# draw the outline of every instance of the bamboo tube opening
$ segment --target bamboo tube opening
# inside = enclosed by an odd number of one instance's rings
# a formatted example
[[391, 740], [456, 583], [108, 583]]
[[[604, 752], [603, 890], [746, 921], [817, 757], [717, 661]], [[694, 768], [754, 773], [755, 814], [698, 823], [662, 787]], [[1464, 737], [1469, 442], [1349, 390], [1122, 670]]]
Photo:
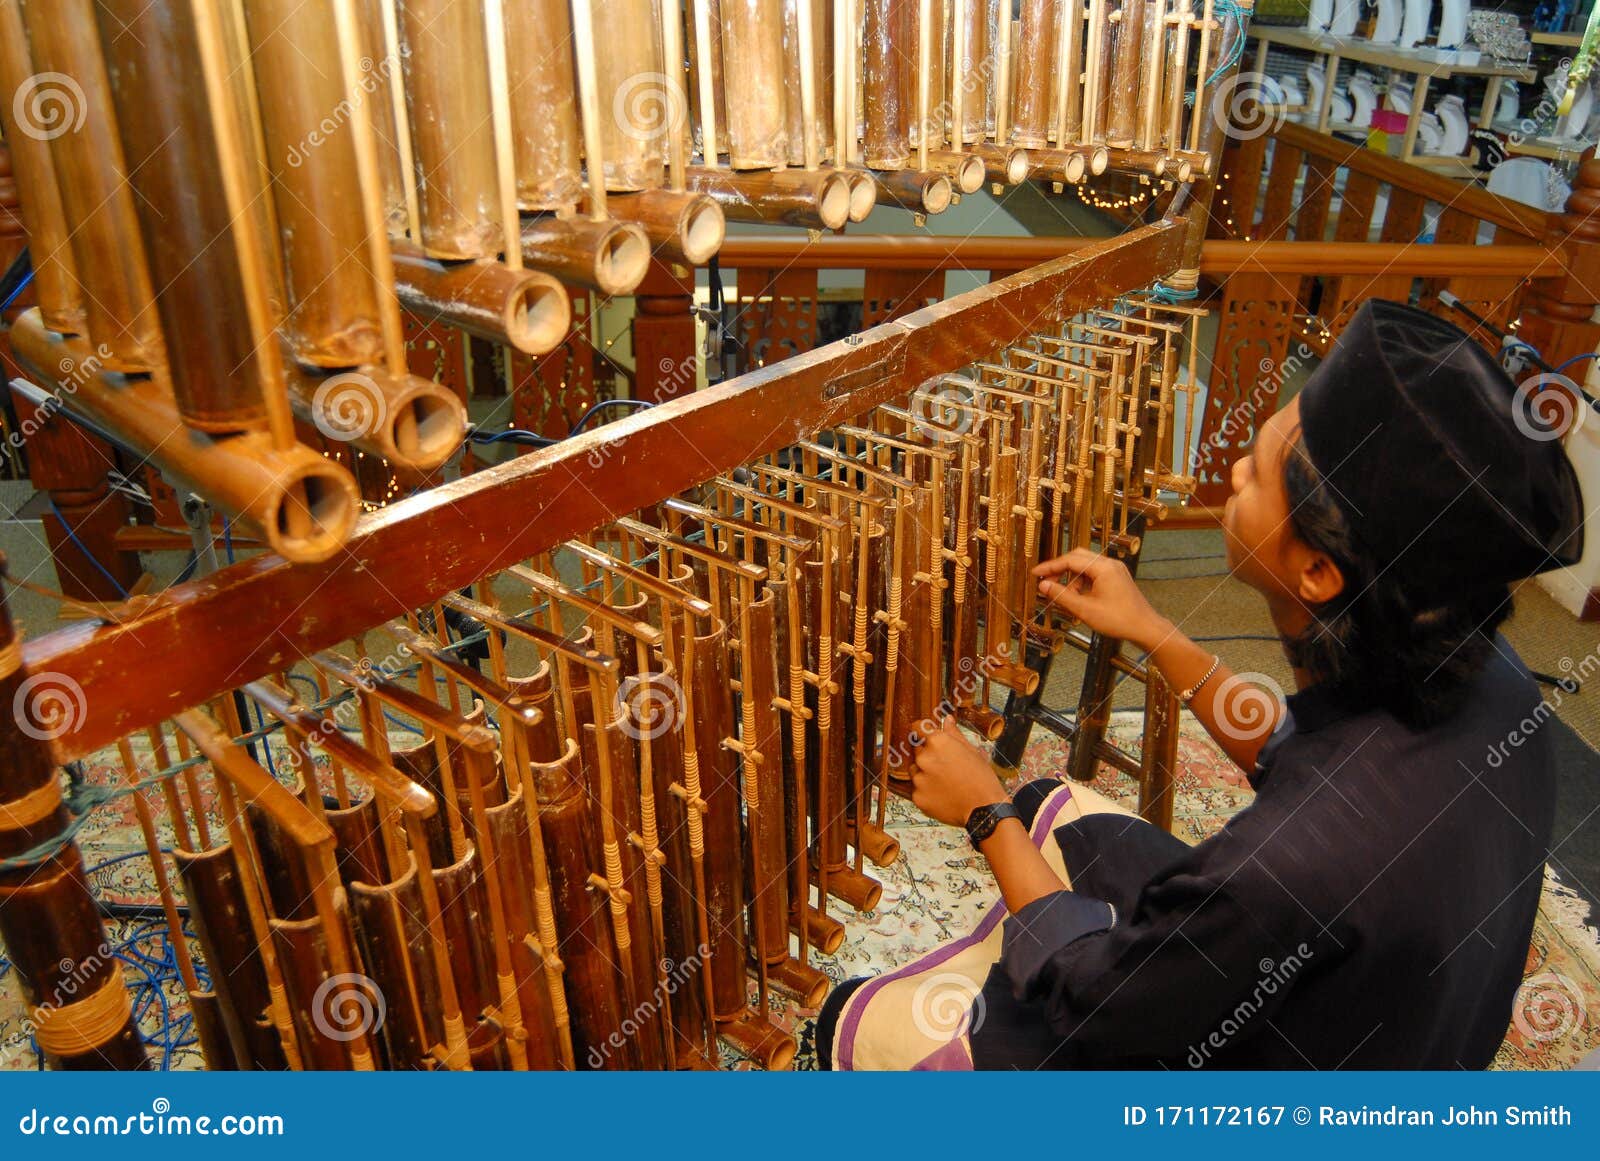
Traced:
[[1029, 156], [1026, 150], [1016, 148], [1005, 161], [1005, 173], [1008, 184], [1018, 184], [1026, 179], [1029, 169]]
[[956, 175], [956, 184], [962, 194], [974, 193], [981, 189], [985, 181], [986, 171], [983, 162], [975, 156], [967, 155], [962, 162]]
[[412, 467], [427, 471], [443, 463], [461, 443], [463, 424], [459, 406], [450, 406], [454, 401], [443, 395], [430, 392], [420, 392], [400, 402], [390, 420], [390, 441]]
[[877, 203], [877, 188], [875, 183], [867, 174], [856, 172], [848, 175], [849, 197], [848, 221], [863, 222]]
[[1104, 146], [1095, 146], [1091, 155], [1089, 166], [1089, 170], [1092, 175], [1099, 175], [1105, 172], [1109, 164], [1110, 156], [1108, 148]]
[[690, 264], [697, 266], [705, 264], [719, 251], [726, 234], [726, 218], [720, 207], [708, 197], [697, 197], [687, 203], [682, 214], [679, 231], [683, 253]]
[[264, 527], [269, 547], [291, 562], [312, 562], [324, 559], [346, 541], [357, 516], [359, 502], [344, 470], [330, 460], [323, 466], [311, 464], [303, 466], [286, 483], [282, 491], [271, 499], [270, 516]]
[[1188, 183], [1193, 178], [1193, 168], [1190, 162], [1186, 159], [1180, 159], [1177, 161], [1176, 180], [1181, 183]]
[[557, 281], [540, 279], [527, 281], [506, 303], [505, 328], [512, 345], [519, 350], [530, 353], [550, 351], [567, 335], [571, 320], [570, 304], [565, 290]]
[[650, 244], [642, 229], [634, 225], [618, 223], [617, 229], [608, 232], [602, 239], [595, 253], [596, 278], [600, 289], [609, 294], [625, 294], [637, 287], [647, 270], [650, 256]]
[[850, 220], [854, 199], [851, 181], [836, 173], [823, 174], [818, 186], [818, 214], [826, 228], [837, 229]]
[[943, 212], [951, 203], [954, 191], [950, 179], [942, 175], [929, 175], [922, 188], [922, 205], [926, 213], [935, 214]]

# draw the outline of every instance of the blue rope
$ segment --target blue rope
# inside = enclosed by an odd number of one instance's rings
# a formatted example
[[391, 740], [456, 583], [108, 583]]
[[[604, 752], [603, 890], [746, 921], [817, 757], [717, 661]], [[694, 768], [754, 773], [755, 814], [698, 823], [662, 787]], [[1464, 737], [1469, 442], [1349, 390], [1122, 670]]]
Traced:
[[105, 579], [109, 581], [123, 598], [127, 599], [130, 595], [120, 582], [102, 565], [89, 549], [79, 538], [57, 506], [54, 500], [48, 493], [44, 493], [52, 513], [66, 533], [70, 541]]
[[8, 309], [13, 303], [33, 281], [35, 272], [30, 268], [28, 272], [0, 305], [0, 312]]
[[[1232, 0], [1214, 0], [1213, 11], [1219, 22], [1231, 18], [1240, 24], [1240, 34], [1235, 41], [1227, 59], [1219, 62], [1216, 68], [1206, 81], [1206, 87], [1213, 87], [1229, 69], [1236, 65], [1243, 55], [1245, 44], [1244, 26], [1248, 17], [1245, 11]], [[1193, 107], [1196, 94], [1194, 90], [1190, 90], [1185, 93], [1184, 103], [1186, 107]]]

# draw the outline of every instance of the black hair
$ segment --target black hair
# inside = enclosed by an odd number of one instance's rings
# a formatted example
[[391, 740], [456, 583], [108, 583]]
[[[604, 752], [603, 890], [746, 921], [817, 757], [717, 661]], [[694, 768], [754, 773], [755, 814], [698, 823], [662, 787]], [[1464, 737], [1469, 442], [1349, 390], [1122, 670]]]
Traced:
[[1302, 542], [1327, 555], [1341, 570], [1345, 587], [1334, 599], [1310, 607], [1312, 619], [1304, 631], [1285, 642], [1290, 660], [1345, 703], [1379, 706], [1413, 729], [1427, 728], [1452, 716], [1461, 705], [1470, 682], [1488, 661], [1497, 628], [1513, 611], [1509, 585], [1474, 586], [1467, 582], [1446, 600], [1417, 601], [1391, 568], [1364, 545], [1356, 528], [1336, 502], [1334, 494], [1295, 435], [1285, 459], [1284, 478], [1293, 529]]

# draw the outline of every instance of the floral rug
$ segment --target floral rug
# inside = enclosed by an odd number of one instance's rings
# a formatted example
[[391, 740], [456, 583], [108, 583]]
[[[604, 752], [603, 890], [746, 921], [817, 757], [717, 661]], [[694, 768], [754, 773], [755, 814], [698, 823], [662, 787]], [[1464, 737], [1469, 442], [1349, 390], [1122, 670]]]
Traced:
[[[857, 917], [834, 910], [846, 923], [846, 940], [836, 955], [812, 958], [834, 981], [892, 970], [972, 928], [998, 895], [992, 876], [958, 830], [930, 822], [904, 800], [890, 802], [888, 825], [902, 847], [897, 863], [874, 872], [885, 888], [878, 909]], [[125, 965], [156, 1067], [202, 1068], [183, 991], [178, 985], [150, 871], [130, 799], [123, 797], [99, 809], [77, 836], [99, 898], [131, 913], [108, 923], [109, 941]], [[1495, 1067], [1513, 1069], [1566, 1069], [1600, 1046], [1600, 915], [1589, 915], [1589, 904], [1547, 871], [1544, 893], [1508, 1035], [1496, 1058]], [[1241, 773], [1215, 748], [1197, 722], [1185, 715], [1181, 729], [1174, 825], [1177, 835], [1192, 843], [1204, 839], [1249, 802], [1253, 794]], [[0, 947], [0, 1070], [39, 1068], [15, 974]], [[1039, 730], [1018, 774], [1018, 781], [1055, 774], [1065, 766], [1066, 744]], [[776, 1018], [802, 1041], [798, 1068], [814, 1067], [809, 1034], [815, 1013], [778, 997]], [[1136, 790], [1130, 779], [1103, 766], [1094, 788], [1131, 808]], [[1114, 716], [1110, 740], [1130, 753], [1138, 750], [1141, 714], [1123, 713]], [[90, 766], [90, 780], [112, 782], [117, 772]]]

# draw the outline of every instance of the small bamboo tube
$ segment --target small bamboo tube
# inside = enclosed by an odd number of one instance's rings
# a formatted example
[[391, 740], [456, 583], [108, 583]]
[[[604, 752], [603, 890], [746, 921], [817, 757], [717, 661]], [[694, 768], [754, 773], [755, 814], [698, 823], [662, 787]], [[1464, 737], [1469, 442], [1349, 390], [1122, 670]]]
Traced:
[[667, 148], [667, 189], [681, 194], [686, 188], [685, 179], [689, 150], [689, 101], [685, 86], [683, 34], [683, 11], [680, 0], [660, 0], [661, 30], [669, 112]]
[[1015, 147], [995, 145], [991, 143], [979, 142], [968, 147], [971, 153], [982, 161], [991, 180], [1015, 185], [1028, 178], [1032, 164], [1032, 156], [1030, 151]]
[[863, 91], [864, 95], [863, 162], [871, 169], [900, 170], [911, 162], [910, 139], [914, 97], [912, 91], [912, 56], [909, 49], [914, 33], [917, 0], [865, 0]]
[[595, 48], [592, 0], [573, 0], [573, 41], [578, 83], [580, 118], [587, 169], [586, 180], [590, 219], [597, 224], [607, 219], [606, 193], [604, 141], [601, 120], [604, 115], [600, 106]]
[[691, 29], [692, 51], [696, 81], [696, 105], [701, 135], [702, 165], [714, 169], [719, 163], [719, 155], [725, 142], [720, 125], [721, 93], [720, 18], [714, 0], [693, 0]]
[[1008, 142], [1029, 149], [1048, 146], [1051, 83], [1056, 42], [1056, 0], [1022, 0], [1020, 16], [1020, 35], [1015, 51], [1017, 58], [1017, 86], [1012, 108], [1014, 122]]
[[999, 0], [991, 0], [988, 18], [994, 31], [995, 53], [995, 65], [993, 85], [992, 118], [995, 143], [1003, 145], [1011, 142], [1011, 121], [1012, 67], [1010, 3]]
[[982, 188], [987, 174], [987, 168], [984, 160], [975, 154], [935, 149], [928, 154], [928, 169], [948, 176], [959, 193], [970, 194]]
[[1105, 82], [1103, 60], [1107, 26], [1105, 0], [1088, 0], [1088, 20], [1084, 54], [1084, 74], [1082, 105], [1082, 116], [1078, 140], [1083, 144], [1102, 144], [1105, 140], [1101, 131], [1102, 109], [1102, 92]]
[[491, 121], [495, 158], [496, 181], [502, 230], [502, 260], [513, 272], [521, 269], [522, 261], [518, 241], [520, 234], [520, 219], [517, 201], [513, 134], [509, 98], [506, 26], [504, 0], [483, 0], [485, 51], [488, 64], [491, 102]]
[[491, 261], [443, 264], [429, 258], [409, 242], [393, 242], [392, 246], [395, 286], [401, 305], [419, 318], [442, 321], [483, 338], [535, 355], [548, 352], [563, 342], [571, 325], [571, 308], [565, 289], [551, 274], [527, 269], [514, 271], [502, 263]]
[[1139, 69], [1142, 85], [1135, 135], [1135, 146], [1145, 149], [1160, 148], [1167, 55], [1167, 40], [1170, 35], [1164, 15], [1167, 0], [1142, 0], [1141, 7], [1143, 26]]
[[834, 100], [830, 77], [832, 67], [828, 43], [828, 0], [784, 0], [784, 87], [788, 96], [785, 103], [789, 163], [816, 169], [830, 150], [818, 120], [830, 116]]
[[950, 206], [954, 192], [950, 178], [940, 173], [908, 170], [875, 173], [879, 201], [918, 213], [939, 214]]
[[[94, 347], [104, 351], [104, 368], [127, 373], [147, 372], [163, 366], [164, 355], [151, 278], [142, 247], [134, 201], [113, 112], [110, 88], [96, 33], [96, 21], [90, 0], [60, 0], [50, 3], [29, 3], [22, 9], [36, 73], [28, 84], [5, 97], [14, 115], [25, 114], [49, 143], [58, 192], [86, 312], [87, 333]], [[76, 86], [57, 89], [49, 74], [71, 78]]]
[[744, 173], [689, 167], [688, 188], [709, 195], [720, 205], [727, 218], [737, 221], [774, 222], [819, 229], [836, 229], [848, 220], [851, 203], [851, 191], [845, 178], [835, 170], [783, 170]]
[[577, 205], [582, 195], [581, 158], [576, 84], [571, 49], [572, 10], [566, 0], [518, 0], [506, 7], [510, 93], [519, 209], [525, 212], [565, 209]]
[[720, 0], [722, 78], [725, 96], [724, 103], [730, 168], [737, 170], [766, 169], [785, 164], [789, 150], [786, 128], [782, 8], [778, 0]]
[[280, 224], [288, 310], [281, 330], [296, 361], [311, 367], [340, 368], [375, 362], [384, 356], [377, 287], [369, 266], [358, 162], [350, 125], [326, 132], [329, 110], [348, 107], [338, 41], [327, 26], [328, 9], [296, 0], [260, 0], [247, 5], [247, 22], [277, 219]]
[[691, 266], [704, 265], [720, 248], [726, 233], [726, 217], [720, 205], [705, 193], [677, 192], [662, 189], [615, 196], [609, 199], [608, 207], [615, 219], [635, 223], [644, 229], [658, 255]]
[[339, 465], [299, 444], [280, 449], [266, 433], [252, 432], [213, 439], [190, 432], [183, 424], [161, 375], [130, 380], [104, 370], [89, 372], [98, 362], [86, 340], [57, 336], [45, 330], [36, 312], [29, 312], [16, 321], [10, 335], [14, 353], [44, 382], [77, 384], [69, 406], [119, 434], [140, 457], [148, 457], [177, 481], [208, 498], [220, 510], [257, 528], [274, 551], [293, 562], [312, 562], [330, 557], [347, 540], [359, 508], [357, 490], [349, 474]]
[[403, 372], [397, 376], [382, 365], [370, 365], [325, 377], [294, 367], [289, 374], [290, 401], [297, 416], [315, 426], [328, 440], [343, 442], [389, 461], [393, 466], [426, 473], [442, 465], [460, 445], [465, 435], [466, 410], [452, 390], [433, 380]]
[[864, 221], [876, 204], [878, 195], [877, 185], [869, 173], [855, 169], [838, 171], [847, 182], [849, 193], [848, 220], [855, 222]]
[[1108, 93], [1108, 103], [1105, 141], [1110, 148], [1129, 148], [1133, 146], [1137, 127], [1145, 19], [1143, 0], [1121, 0], [1121, 5], [1113, 16], [1114, 42]]
[[[1106, 168], [1107, 153], [1103, 148], [1096, 151], [1089, 151], [1081, 149], [1041, 149], [1029, 150], [1027, 154], [1030, 176], [1040, 179], [1070, 183], [1078, 183], [1090, 172], [1101, 172]], [[1091, 170], [1095, 156], [1100, 157], [1101, 167], [1099, 171]]]
[[565, 282], [589, 286], [610, 296], [631, 293], [647, 272], [651, 245], [643, 228], [634, 223], [606, 219], [558, 218], [546, 215], [524, 221], [522, 232], [522, 250], [524, 262]]
[[929, 171], [930, 137], [933, 131], [930, 122], [931, 103], [932, 39], [932, 0], [919, 0], [917, 27], [918, 50], [916, 75], [917, 97], [915, 132], [917, 170]]
[[[663, 161], [669, 134], [680, 111], [674, 108], [662, 62], [657, 22], [651, 0], [590, 0], [595, 27], [604, 38], [604, 51], [595, 52], [594, 63], [599, 104], [596, 110], [604, 161], [599, 169], [608, 193], [658, 188], [664, 181]], [[597, 171], [592, 161], [588, 170], [592, 182]]]
[[[0, 132], [12, 154], [22, 220], [27, 233], [37, 301], [46, 325], [53, 331], [70, 334], [81, 334], [87, 321], [49, 142], [43, 134], [24, 131], [16, 116], [21, 101], [0, 99]], [[19, 0], [0, 0], [0, 93], [20, 95], [37, 71], [30, 60]]]
[[399, 11], [407, 98], [419, 202], [421, 245], [430, 256], [451, 259], [492, 257], [500, 252], [502, 236], [484, 29], [480, 4], [473, 0], [404, 0]]
[[360, 31], [363, 100], [368, 106], [373, 129], [377, 139], [385, 218], [390, 233], [401, 235], [408, 229], [407, 186], [394, 114], [395, 90], [402, 65], [397, 55], [391, 55], [386, 44], [384, 8], [390, 0], [355, 0]]

